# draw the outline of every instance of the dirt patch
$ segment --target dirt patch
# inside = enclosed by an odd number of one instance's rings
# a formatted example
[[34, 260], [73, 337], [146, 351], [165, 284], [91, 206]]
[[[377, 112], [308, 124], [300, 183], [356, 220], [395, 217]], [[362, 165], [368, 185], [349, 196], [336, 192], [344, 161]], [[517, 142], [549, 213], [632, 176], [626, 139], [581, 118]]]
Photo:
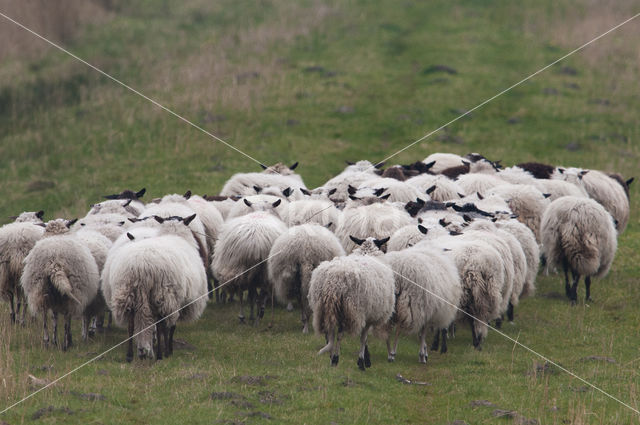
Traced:
[[178, 350], [183, 350], [194, 351], [198, 348], [197, 347], [183, 340], [179, 339], [174, 339], [174, 348]]
[[53, 181], [45, 180], [38, 180], [31, 182], [27, 187], [27, 192], [33, 192], [45, 190], [50, 189], [55, 187], [55, 183]]
[[497, 407], [496, 405], [491, 402], [487, 400], [475, 400], [470, 403], [471, 408], [472, 407], [480, 407], [478, 406], [487, 407]]
[[50, 406], [40, 409], [33, 413], [32, 420], [37, 420], [45, 416], [49, 416], [53, 414], [59, 413], [63, 413], [69, 415], [74, 415], [76, 412], [72, 410], [67, 407], [55, 407], [50, 405]]
[[258, 393], [261, 403], [266, 404], [274, 405], [279, 405], [283, 404], [283, 400], [289, 398], [286, 396], [280, 395], [275, 392], [271, 391], [262, 391]]
[[267, 375], [262, 376], [236, 376], [231, 379], [231, 383], [240, 383], [248, 385], [266, 385], [268, 381], [277, 379], [277, 376]]
[[525, 375], [530, 376], [536, 376], [542, 374], [555, 374], [557, 371], [550, 363], [546, 362], [544, 363], [535, 363], [532, 369], [526, 372]]
[[593, 355], [589, 356], [588, 356], [581, 359], [583, 361], [603, 361], [609, 363], [615, 364], [616, 360], [612, 358], [608, 357]]

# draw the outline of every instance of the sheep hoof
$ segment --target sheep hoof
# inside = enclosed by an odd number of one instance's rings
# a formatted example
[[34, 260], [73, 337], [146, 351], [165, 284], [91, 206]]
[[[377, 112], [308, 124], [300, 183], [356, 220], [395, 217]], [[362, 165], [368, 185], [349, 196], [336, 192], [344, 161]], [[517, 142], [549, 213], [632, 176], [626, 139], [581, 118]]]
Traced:
[[395, 361], [395, 353], [389, 353], [388, 356], [388, 362], [391, 363]]
[[446, 346], [443, 346], [440, 351], [441, 354], [445, 354], [448, 350]]
[[359, 357], [357, 363], [360, 370], [365, 371], [365, 368], [364, 359]]
[[586, 298], [586, 302], [592, 302], [592, 303], [594, 302], [593, 298], [589, 297], [590, 298]]
[[127, 363], [131, 363], [133, 360], [133, 356], [127, 355], [126, 357], [126, 361]]
[[430, 350], [433, 351], [437, 351], [439, 347], [439, 346], [440, 345], [435, 343], [431, 345]]
[[370, 352], [369, 354], [368, 346], [365, 346], [364, 359], [364, 363], [367, 368], [371, 367]]
[[423, 355], [420, 355], [419, 358], [419, 363], [424, 364], [428, 363], [427, 362], [427, 357]]
[[264, 317], [264, 313], [265, 311], [264, 307], [262, 307], [259, 309], [258, 316], [257, 314], [258, 319], [262, 319]]
[[337, 366], [339, 361], [339, 355], [333, 355], [331, 358], [331, 366]]

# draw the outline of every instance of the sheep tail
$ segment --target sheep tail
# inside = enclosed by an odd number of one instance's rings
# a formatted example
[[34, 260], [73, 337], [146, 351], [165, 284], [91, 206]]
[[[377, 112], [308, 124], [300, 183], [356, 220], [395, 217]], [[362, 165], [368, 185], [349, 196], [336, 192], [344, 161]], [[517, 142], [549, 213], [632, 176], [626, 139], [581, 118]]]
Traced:
[[66, 275], [62, 270], [56, 270], [51, 276], [50, 280], [53, 285], [61, 294], [66, 295], [77, 303], [81, 304], [79, 300], [74, 296], [72, 292], [72, 288], [71, 284]]
[[334, 345], [334, 336], [335, 330], [342, 327], [341, 323], [344, 315], [343, 312], [344, 309], [342, 297], [338, 296], [334, 291], [326, 291], [321, 297], [318, 310], [317, 315], [314, 315], [314, 327], [319, 332], [324, 332], [328, 338], [328, 343], [318, 353], [318, 355], [331, 351]]

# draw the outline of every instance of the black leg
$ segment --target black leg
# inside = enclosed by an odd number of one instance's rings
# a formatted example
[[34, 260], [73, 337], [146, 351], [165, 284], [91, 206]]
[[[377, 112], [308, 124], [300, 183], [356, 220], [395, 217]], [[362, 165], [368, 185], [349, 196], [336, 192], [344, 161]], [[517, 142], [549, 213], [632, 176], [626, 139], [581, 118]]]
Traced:
[[563, 268], [565, 279], [565, 289], [566, 295], [570, 300], [571, 298], [571, 289], [569, 281], [569, 274], [568, 270], [569, 268], [566, 259], [563, 259]]
[[437, 351], [439, 347], [440, 343], [439, 345], [440, 334], [439, 330], [436, 330], [432, 344], [430, 348], [431, 351]]
[[585, 278], [586, 296], [586, 301], [594, 302], [590, 296], [590, 292], [591, 278], [590, 276], [586, 276]]
[[441, 330], [442, 336], [442, 344], [441, 351], [439, 351], [443, 354], [447, 352], [447, 332], [448, 332], [446, 328], [445, 328]]
[[168, 356], [173, 354], [173, 340], [174, 334], [176, 327], [176, 325], [173, 325], [169, 330], [169, 346]]
[[165, 357], [169, 357], [171, 353], [169, 351], [169, 329], [165, 322], [163, 322], [164, 324], [162, 331], [163, 330], [164, 347], [165, 353]]
[[474, 319], [471, 319], [470, 321], [471, 325], [472, 339], [473, 346], [476, 348], [478, 348], [479, 344], [478, 337], [476, 334], [476, 332], [474, 324]]
[[576, 305], [577, 301], [577, 288], [579, 283], [580, 277], [580, 275], [576, 272], [572, 272], [573, 278], [573, 284], [570, 290], [571, 290], [571, 294], [570, 298], [571, 302], [571, 306]]
[[371, 365], [370, 353], [368, 349], [368, 345], [365, 345], [364, 360], [365, 367], [369, 368]]
[[164, 333], [163, 328], [167, 326], [166, 325], [164, 321], [162, 321], [156, 324], [157, 345], [156, 350], [156, 360], [162, 360], [163, 356], [163, 348], [162, 339], [164, 335]]
[[339, 361], [339, 355], [335, 354], [331, 356], [331, 366], [337, 366]]
[[11, 323], [14, 324], [16, 319], [16, 313], [14, 309], [14, 298], [13, 294], [10, 294], [9, 297], [11, 310], [10, 315]]
[[45, 348], [48, 347], [49, 341], [49, 335], [47, 327], [47, 323], [48, 309], [45, 308], [45, 310], [43, 314], [43, 341]]
[[504, 319], [504, 315], [501, 315], [500, 317], [496, 319], [495, 323], [495, 327], [498, 329], [501, 329], [502, 323]]
[[129, 338], [128, 343], [128, 348], [127, 352], [126, 359], [127, 362], [131, 362], [133, 359], [133, 345], [134, 323], [134, 315], [130, 314], [129, 318], [128, 327], [128, 334]]
[[57, 329], [57, 313], [53, 312], [52, 314], [53, 318], [53, 337], [52, 339], [53, 345], [58, 346]]
[[507, 317], [510, 322], [513, 322], [514, 318], [514, 307], [512, 303], [510, 301], [508, 306], [507, 313]]

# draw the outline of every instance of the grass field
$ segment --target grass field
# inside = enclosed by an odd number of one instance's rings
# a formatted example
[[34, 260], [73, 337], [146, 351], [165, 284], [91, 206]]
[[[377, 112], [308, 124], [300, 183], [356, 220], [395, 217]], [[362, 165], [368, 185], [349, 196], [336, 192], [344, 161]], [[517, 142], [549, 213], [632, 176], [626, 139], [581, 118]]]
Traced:
[[[41, 28], [74, 53], [264, 163], [301, 161], [298, 170], [310, 188], [321, 184], [343, 168], [345, 160], [381, 160], [638, 12], [634, 1], [443, 1], [328, 1], [236, 0], [97, 2], [100, 13], [78, 12], [75, 22]], [[272, 329], [266, 319], [258, 328], [237, 325], [236, 306], [211, 304], [198, 324], [178, 327], [179, 346], [173, 358], [159, 362], [124, 362], [125, 347], [120, 347], [0, 416], [0, 423], [413, 423], [446, 424], [524, 423], [577, 424], [640, 424], [639, 415], [492, 331], [482, 352], [472, 349], [469, 328], [461, 326], [446, 355], [432, 354], [426, 367], [417, 363], [417, 343], [412, 336], [402, 339], [395, 364], [387, 363], [384, 342], [372, 338], [373, 367], [363, 374], [356, 367], [356, 338], [347, 338], [338, 368], [330, 368], [328, 358], [315, 356], [324, 338], [300, 334], [299, 314], [277, 309]], [[0, 34], [11, 33], [0, 52], [0, 225], [21, 211], [45, 209], [47, 218], [82, 216], [102, 195], [146, 186], [149, 199], [173, 192], [217, 193], [231, 173], [259, 169], [258, 165], [62, 53], [44, 44], [0, 17]], [[620, 172], [627, 177], [638, 176], [640, 126], [637, 119], [640, 21], [632, 22], [391, 159], [390, 163], [411, 163], [437, 151], [478, 152], [509, 165], [530, 160]], [[578, 307], [569, 307], [558, 275], [539, 276], [537, 295], [520, 303], [514, 326], [506, 324], [504, 332], [638, 410], [640, 406], [640, 322], [638, 189], [631, 186], [632, 215], [608, 278], [593, 283], [594, 302], [586, 306], [581, 285]], [[10, 326], [5, 303], [0, 308], [0, 411], [32, 392], [28, 374], [50, 381], [121, 341], [126, 332], [116, 329], [83, 345], [75, 327], [76, 345], [68, 353], [42, 349], [40, 324], [33, 322], [23, 329]], [[517, 418], [496, 418], [497, 409], [517, 411]], [[395, 378], [397, 374], [429, 385], [404, 385]], [[0, 11], [12, 17], [12, 3], [0, 1]], [[492, 405], [472, 406], [477, 400], [488, 400]]]

